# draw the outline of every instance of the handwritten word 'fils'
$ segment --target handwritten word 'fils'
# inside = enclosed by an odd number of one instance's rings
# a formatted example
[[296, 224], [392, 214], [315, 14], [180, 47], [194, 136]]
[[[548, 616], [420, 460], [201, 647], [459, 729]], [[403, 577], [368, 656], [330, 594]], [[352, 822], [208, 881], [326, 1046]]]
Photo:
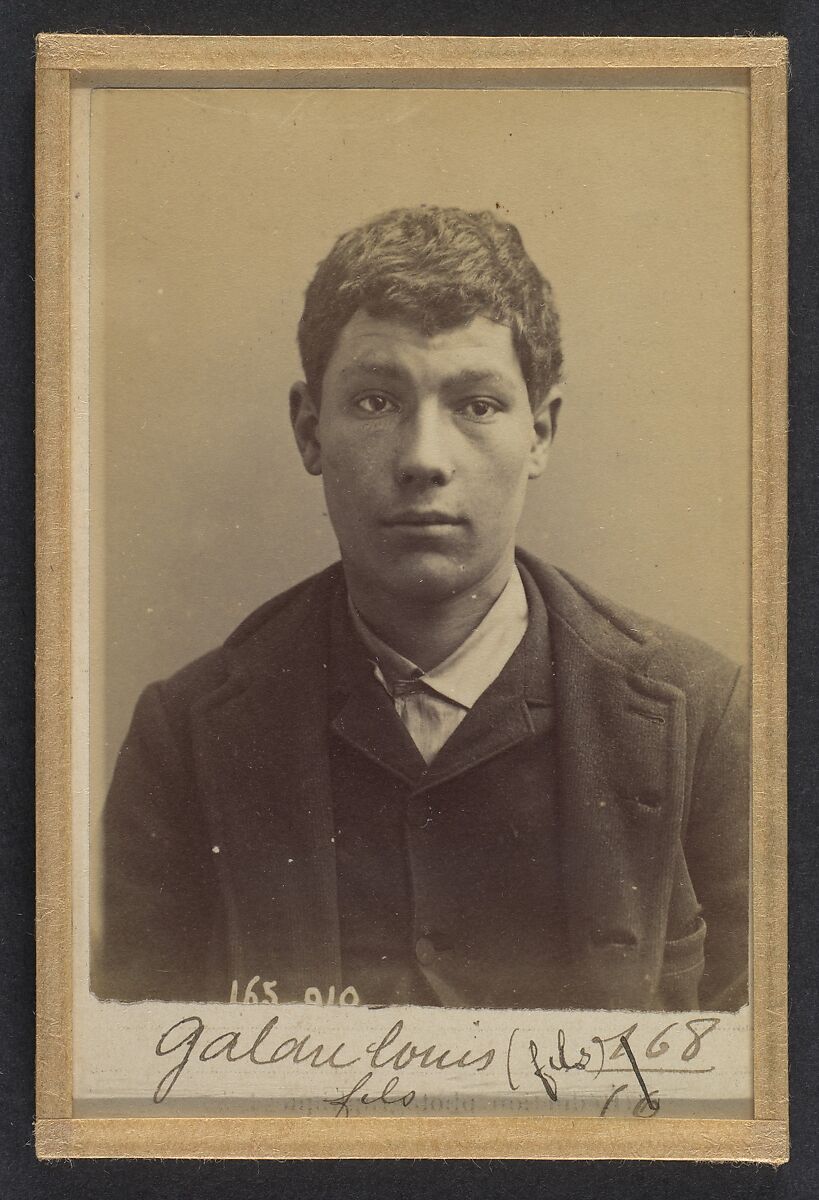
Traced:
[[[591, 1060], [591, 1056], [585, 1048], [581, 1048], [579, 1058], [574, 1062], [569, 1062], [565, 1055], [565, 1033], [561, 1028], [558, 1032], [558, 1060], [552, 1055], [549, 1060], [549, 1066], [556, 1074], [561, 1071], [586, 1071]], [[538, 1061], [539, 1050], [534, 1040], [529, 1040], [529, 1053], [535, 1077], [539, 1079], [551, 1101], [556, 1103], [558, 1099], [557, 1085], [554, 1077]], [[659, 1110], [660, 1104], [659, 1099], [655, 1099], [656, 1093], [649, 1093], [625, 1033], [619, 1038], [622, 1048], [628, 1058], [633, 1072], [643, 1094], [643, 1102], [652, 1113]], [[605, 1114], [615, 1096], [624, 1090], [626, 1085], [620, 1085], [607, 1100], [601, 1115]]]
[[350, 1117], [349, 1102], [356, 1099], [364, 1106], [379, 1103], [388, 1104], [401, 1104], [405, 1109], [414, 1101], [416, 1094], [415, 1088], [399, 1095], [392, 1095], [400, 1082], [399, 1076], [394, 1075], [389, 1078], [379, 1092], [369, 1094], [363, 1090], [373, 1077], [373, 1071], [368, 1071], [344, 1094], [334, 1098], [325, 1098], [324, 1102], [336, 1107], [336, 1116]]
[[[567, 1055], [565, 1031], [561, 1028], [557, 1031], [555, 1052], [549, 1058], [548, 1065], [552, 1072], [571, 1071], [588, 1071], [595, 1081], [601, 1074], [621, 1073], [633, 1074], [631, 1051], [637, 1039], [640, 1043], [639, 1056], [652, 1064], [642, 1068], [644, 1074], [688, 1074], [709, 1073], [714, 1070], [713, 1065], [702, 1067], [688, 1065], [698, 1056], [705, 1037], [720, 1025], [720, 1017], [699, 1017], [669, 1022], [658, 1032], [646, 1032], [644, 1023], [635, 1022], [626, 1029], [607, 1037], [595, 1035], [589, 1041], [592, 1051], [582, 1044], [571, 1056]], [[515, 1081], [518, 1072], [514, 1071], [516, 1037], [521, 1031], [514, 1027], [509, 1036], [506, 1049], [506, 1075], [510, 1091], [518, 1091], [521, 1085]], [[548, 1094], [547, 1082], [554, 1083], [550, 1076], [544, 1079], [544, 1070], [538, 1060], [539, 1049], [532, 1039], [528, 1049], [528, 1063]], [[629, 1066], [612, 1065], [618, 1059], [629, 1061]], [[655, 1060], [665, 1058], [663, 1065], [655, 1065]]]
[[[196, 1057], [202, 1064], [221, 1058], [232, 1063], [246, 1060], [255, 1067], [272, 1066], [284, 1062], [316, 1068], [347, 1069], [362, 1061], [362, 1055], [351, 1054], [343, 1041], [328, 1049], [309, 1034], [288, 1037], [276, 1043], [275, 1034], [280, 1018], [276, 1014], [265, 1024], [247, 1049], [240, 1049], [244, 1036], [236, 1030], [224, 1032], [207, 1040], [205, 1023], [198, 1016], [191, 1015], [175, 1023], [162, 1034], [154, 1051], [158, 1057], [179, 1053], [181, 1057], [162, 1078], [152, 1098], [157, 1105], [165, 1100], [196, 1051]], [[495, 1050], [491, 1047], [477, 1054], [467, 1049], [461, 1053], [432, 1044], [421, 1048], [410, 1040], [401, 1041], [405, 1022], [398, 1020], [381, 1038], [373, 1041], [366, 1048], [369, 1071], [345, 1096], [330, 1102], [339, 1105], [337, 1115], [348, 1114], [347, 1103], [355, 1096], [363, 1103], [411, 1103], [415, 1092], [390, 1098], [398, 1082], [387, 1082], [379, 1095], [372, 1098], [362, 1091], [376, 1070], [387, 1068], [399, 1072], [411, 1066], [441, 1070], [457, 1069], [486, 1070], [494, 1060]]]

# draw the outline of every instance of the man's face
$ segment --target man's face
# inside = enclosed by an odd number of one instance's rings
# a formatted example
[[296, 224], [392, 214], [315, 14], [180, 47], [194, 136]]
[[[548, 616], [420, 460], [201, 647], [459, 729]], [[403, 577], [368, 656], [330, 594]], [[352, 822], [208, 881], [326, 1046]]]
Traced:
[[543, 471], [552, 431], [553, 398], [533, 414], [509, 328], [479, 315], [459, 327], [428, 336], [400, 320], [375, 318], [360, 309], [342, 330], [325, 372], [319, 408], [302, 383], [291, 392], [291, 411], [297, 440], [308, 472], [322, 475], [328, 509], [351, 587], [397, 600], [431, 604], [479, 586], [510, 567], [527, 481]]

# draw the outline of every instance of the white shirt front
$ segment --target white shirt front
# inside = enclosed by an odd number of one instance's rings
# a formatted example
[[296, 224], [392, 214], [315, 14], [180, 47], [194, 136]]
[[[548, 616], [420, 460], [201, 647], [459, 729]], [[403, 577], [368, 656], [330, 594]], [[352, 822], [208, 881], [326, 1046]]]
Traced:
[[393, 700], [396, 711], [428, 766], [481, 695], [498, 676], [521, 641], [528, 627], [528, 604], [518, 568], [514, 566], [509, 580], [498, 598], [478, 626], [446, 659], [426, 672], [387, 645], [370, 630], [350, 600], [350, 613], [357, 632], [372, 656], [375, 676]]

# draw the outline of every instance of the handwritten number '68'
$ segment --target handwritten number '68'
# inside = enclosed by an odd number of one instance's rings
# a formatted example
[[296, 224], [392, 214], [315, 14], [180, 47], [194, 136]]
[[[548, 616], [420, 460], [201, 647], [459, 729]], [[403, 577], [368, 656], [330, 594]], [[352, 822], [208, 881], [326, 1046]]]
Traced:
[[[703, 1039], [719, 1025], [721, 1019], [717, 1017], [690, 1018], [684, 1024], [692, 1038], [680, 1052], [680, 1059], [687, 1063], [698, 1056]], [[679, 1027], [680, 1023], [674, 1020], [658, 1032], [647, 1045], [644, 1052], [646, 1059], [655, 1059], [667, 1053], [672, 1048], [666, 1038], [673, 1030]], [[616, 1045], [609, 1055], [609, 1061], [619, 1057], [624, 1053], [619, 1041], [622, 1035], [630, 1039], [638, 1028], [637, 1022], [615, 1038], [593, 1039], [605, 1044], [615, 1041]]]
[[[703, 1039], [720, 1024], [720, 1018], [716, 1017], [689, 1018], [682, 1026], [680, 1022], [675, 1021], [668, 1024], [655, 1034], [645, 1047], [644, 1055], [647, 1060], [657, 1059], [672, 1050], [672, 1043], [679, 1044], [679, 1038], [672, 1037], [672, 1031], [684, 1028], [691, 1036], [681, 1050], [677, 1050], [680, 1061], [687, 1063], [696, 1058], [700, 1051]], [[600, 1050], [601, 1059], [598, 1075], [603, 1068], [606, 1061], [610, 1062], [621, 1057], [624, 1053], [621, 1038], [633, 1039], [640, 1023], [636, 1022], [621, 1033], [607, 1038], [594, 1037], [592, 1041]], [[607, 1049], [613, 1044], [613, 1048]]]

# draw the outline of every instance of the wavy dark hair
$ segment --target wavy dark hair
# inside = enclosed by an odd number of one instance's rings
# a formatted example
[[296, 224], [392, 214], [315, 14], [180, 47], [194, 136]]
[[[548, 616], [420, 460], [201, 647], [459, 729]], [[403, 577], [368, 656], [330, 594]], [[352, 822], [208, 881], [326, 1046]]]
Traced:
[[517, 228], [487, 211], [472, 212], [453, 207], [424, 206], [392, 210], [340, 236], [308, 285], [298, 332], [298, 343], [307, 385], [318, 404], [323, 377], [341, 330], [359, 308], [376, 318], [399, 318], [429, 335], [457, 327], [480, 314], [509, 327], [532, 407], [536, 407], [559, 378], [562, 365], [559, 320], [550, 285], [527, 254]]

